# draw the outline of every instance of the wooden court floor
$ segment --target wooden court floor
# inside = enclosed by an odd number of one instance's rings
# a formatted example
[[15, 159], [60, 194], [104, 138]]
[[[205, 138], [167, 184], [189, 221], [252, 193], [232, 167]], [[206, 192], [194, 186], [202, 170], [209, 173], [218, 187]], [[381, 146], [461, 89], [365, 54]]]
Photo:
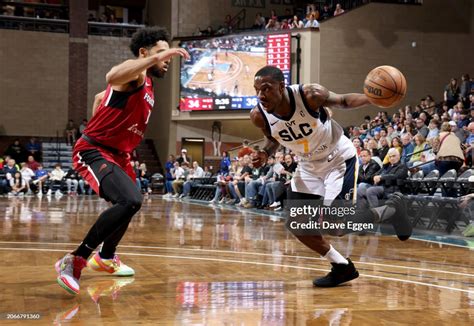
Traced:
[[[0, 325], [138, 325], [423, 325], [474, 325], [474, 251], [467, 248], [433, 242], [413, 240], [401, 242], [391, 237], [370, 235], [333, 238], [333, 245], [346, 255], [350, 256], [360, 271], [361, 277], [347, 285], [329, 289], [312, 288], [312, 279], [327, 273], [329, 264], [300, 244], [285, 230], [283, 222], [248, 211], [173, 201], [165, 201], [158, 197], [147, 198], [141, 210], [135, 217], [119, 249], [123, 261], [135, 268], [135, 278], [116, 278], [87, 270], [83, 272], [80, 295], [73, 297], [56, 285], [53, 265], [58, 258], [75, 248], [97, 216], [108, 204], [96, 198], [66, 197], [59, 199], [42, 198], [0, 199]], [[6, 319], [17, 313], [40, 314], [40, 319], [36, 321]]]

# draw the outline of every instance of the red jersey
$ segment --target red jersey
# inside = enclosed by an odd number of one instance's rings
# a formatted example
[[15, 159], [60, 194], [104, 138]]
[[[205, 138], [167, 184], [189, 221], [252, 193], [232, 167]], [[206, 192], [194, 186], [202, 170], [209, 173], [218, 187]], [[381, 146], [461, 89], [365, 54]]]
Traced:
[[124, 92], [113, 90], [110, 84], [107, 86], [106, 92], [94, 115], [88, 123], [83, 133], [103, 145], [116, 149], [121, 152], [129, 153], [135, 149], [142, 140], [151, 114], [154, 103], [154, 98], [153, 87], [151, 78], [146, 77], [145, 82], [142, 86], [131, 92]]

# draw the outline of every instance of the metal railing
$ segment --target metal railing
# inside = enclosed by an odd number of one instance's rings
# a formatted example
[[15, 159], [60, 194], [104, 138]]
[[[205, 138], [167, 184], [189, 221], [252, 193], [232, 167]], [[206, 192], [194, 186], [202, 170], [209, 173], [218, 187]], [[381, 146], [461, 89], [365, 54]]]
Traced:
[[[44, 32], [63, 33], [69, 33], [69, 20], [25, 17], [0, 15], [0, 29], [6, 29], [19, 30]], [[118, 23], [116, 24], [96, 22], [88, 22], [88, 35], [99, 35], [119, 37], [131, 37], [136, 30], [145, 26], [143, 25], [135, 25]]]
[[38, 18], [28, 17], [10, 16], [0, 15], [0, 28], [3, 29], [21, 30], [30, 31], [50, 32], [57, 33], [69, 33], [69, 20], [53, 19]]

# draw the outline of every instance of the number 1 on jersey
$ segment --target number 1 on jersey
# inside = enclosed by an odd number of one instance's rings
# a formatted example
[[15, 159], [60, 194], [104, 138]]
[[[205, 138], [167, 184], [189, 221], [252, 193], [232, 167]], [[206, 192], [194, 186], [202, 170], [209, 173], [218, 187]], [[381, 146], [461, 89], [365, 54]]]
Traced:
[[303, 145], [304, 153], [307, 154], [309, 153], [309, 143], [307, 139], [305, 139], [298, 141], [297, 144], [301, 144]]

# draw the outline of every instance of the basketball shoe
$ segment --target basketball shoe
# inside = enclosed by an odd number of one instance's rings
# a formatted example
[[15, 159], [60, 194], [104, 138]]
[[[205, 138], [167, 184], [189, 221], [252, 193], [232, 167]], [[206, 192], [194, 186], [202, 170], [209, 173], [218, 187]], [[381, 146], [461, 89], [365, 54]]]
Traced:
[[338, 285], [349, 281], [358, 278], [359, 274], [357, 270], [351, 260], [347, 257], [349, 264], [343, 264], [331, 263], [332, 267], [331, 271], [325, 276], [321, 278], [315, 279], [312, 284], [316, 287], [334, 287]]
[[83, 257], [75, 256], [71, 254], [67, 254], [56, 262], [55, 267], [58, 274], [57, 281], [59, 285], [69, 293], [74, 295], [79, 293], [80, 286], [79, 285], [79, 281], [81, 274], [82, 269], [87, 266], [87, 261]]
[[135, 274], [134, 270], [130, 267], [121, 262], [118, 255], [114, 255], [114, 258], [110, 259], [104, 259], [100, 257], [99, 252], [98, 252], [90, 258], [87, 263], [88, 267], [94, 271], [105, 272], [109, 273], [115, 276], [132, 276]]

